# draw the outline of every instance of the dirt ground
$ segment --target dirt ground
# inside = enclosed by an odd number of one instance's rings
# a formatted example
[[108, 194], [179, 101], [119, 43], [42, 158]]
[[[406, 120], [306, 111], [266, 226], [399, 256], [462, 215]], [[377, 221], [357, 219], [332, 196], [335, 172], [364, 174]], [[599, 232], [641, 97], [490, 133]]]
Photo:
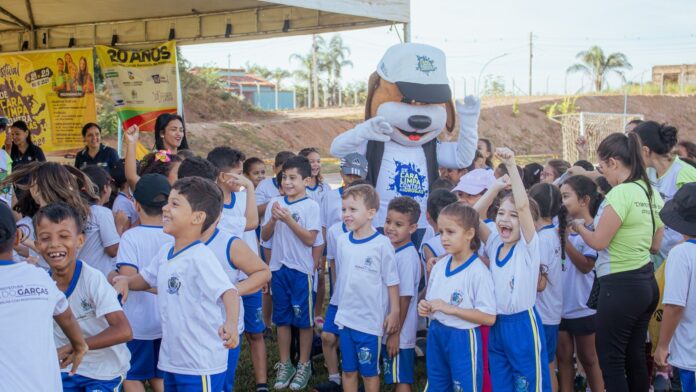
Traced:
[[[363, 108], [352, 107], [289, 111], [266, 115], [262, 117], [247, 116], [243, 121], [195, 122], [187, 124], [192, 148], [202, 153], [218, 145], [232, 145], [246, 152], [248, 156], [257, 156], [271, 159], [275, 153], [284, 149], [295, 151], [308, 146], [314, 146], [327, 154], [331, 142], [335, 136], [349, 129], [362, 120]], [[518, 154], [559, 154], [561, 149], [560, 142], [561, 128], [559, 123], [550, 120], [540, 108], [547, 104], [560, 101], [561, 97], [518, 98], [519, 113], [513, 114], [513, 97], [484, 99], [479, 126], [480, 135], [491, 139], [494, 145], [513, 145]], [[645, 118], [673, 124], [679, 129], [681, 139], [696, 140], [696, 97], [641, 96], [628, 98], [628, 113], [644, 114]], [[578, 111], [614, 113], [623, 113], [623, 96], [588, 96], [577, 99]]]

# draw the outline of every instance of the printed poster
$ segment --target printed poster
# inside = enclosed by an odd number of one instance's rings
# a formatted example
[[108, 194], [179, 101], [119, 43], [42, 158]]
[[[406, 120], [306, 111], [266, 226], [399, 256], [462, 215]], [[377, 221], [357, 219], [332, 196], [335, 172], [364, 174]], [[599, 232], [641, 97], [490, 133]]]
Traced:
[[105, 83], [111, 94], [117, 114], [125, 130], [132, 124], [137, 124], [141, 131], [153, 131], [156, 118], [163, 113], [176, 113], [178, 98], [178, 82], [176, 52], [176, 41], [169, 41], [155, 47], [143, 49], [132, 49], [116, 48], [105, 46], [96, 46], [96, 52], [103, 72]]
[[[68, 49], [55, 51], [19, 52], [0, 55], [0, 115], [8, 118], [10, 123], [21, 120], [26, 122], [30, 130], [33, 143], [41, 147], [47, 155], [59, 156], [66, 152], [84, 146], [81, 129], [86, 122], [96, 122], [96, 109], [94, 91], [94, 69], [92, 49]], [[0, 135], [0, 143], [4, 143], [5, 133]]]

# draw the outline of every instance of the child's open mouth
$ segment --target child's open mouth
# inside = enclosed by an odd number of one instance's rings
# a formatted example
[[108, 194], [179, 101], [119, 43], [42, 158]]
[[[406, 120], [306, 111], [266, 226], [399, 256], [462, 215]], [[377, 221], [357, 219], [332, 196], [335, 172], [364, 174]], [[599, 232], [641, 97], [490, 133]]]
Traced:
[[67, 253], [65, 252], [50, 252], [47, 254], [49, 259], [54, 262], [57, 262], [62, 260], [66, 257]]

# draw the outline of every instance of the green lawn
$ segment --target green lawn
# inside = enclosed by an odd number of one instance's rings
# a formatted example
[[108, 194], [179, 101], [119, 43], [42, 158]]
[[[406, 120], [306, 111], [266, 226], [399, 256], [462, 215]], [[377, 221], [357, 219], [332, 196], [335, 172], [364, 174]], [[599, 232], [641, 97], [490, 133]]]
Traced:
[[[236, 378], [235, 391], [241, 392], [254, 391], [255, 383], [248, 342], [245, 339], [242, 345], [242, 349], [237, 369]], [[272, 367], [278, 362], [278, 354], [276, 342], [267, 342], [268, 356], [268, 368], [269, 370], [268, 379], [271, 389], [275, 379], [275, 372]], [[311, 391], [311, 386], [326, 381], [328, 376], [323, 360], [320, 359], [313, 362], [316, 374], [312, 378], [306, 391]], [[418, 359], [416, 363], [416, 387], [413, 391], [423, 391], [426, 379], [425, 372], [425, 364], [422, 359]], [[392, 389], [383, 386], [382, 390], [388, 391]]]
[[[255, 383], [253, 369], [251, 362], [248, 341], [244, 339], [242, 345], [241, 353], [237, 369], [236, 378], [235, 391], [242, 392], [255, 391]], [[273, 367], [278, 361], [278, 352], [276, 342], [271, 342], [267, 341], [268, 363], [268, 383], [271, 389], [275, 380], [275, 371]], [[313, 363], [315, 371], [315, 375], [311, 378], [309, 386], [305, 391], [311, 391], [311, 386], [315, 385], [328, 380], [328, 374], [321, 356]], [[423, 391], [426, 382], [425, 367], [425, 363], [422, 359], [417, 359], [415, 372], [416, 384], [414, 391]], [[328, 306], [328, 283], [326, 287], [325, 307]], [[380, 389], [387, 391], [392, 390], [384, 386]]]

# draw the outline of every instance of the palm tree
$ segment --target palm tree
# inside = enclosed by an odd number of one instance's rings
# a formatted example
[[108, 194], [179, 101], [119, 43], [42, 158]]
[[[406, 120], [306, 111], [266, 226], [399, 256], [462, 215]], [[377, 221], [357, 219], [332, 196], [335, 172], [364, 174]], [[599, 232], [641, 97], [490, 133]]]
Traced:
[[282, 89], [281, 85], [282, 81], [287, 78], [291, 76], [290, 72], [284, 69], [278, 68], [273, 69], [268, 76], [268, 80], [269, 79], [276, 85], [278, 90]]
[[607, 77], [610, 72], [614, 72], [623, 77], [622, 69], [631, 70], [632, 66], [628, 61], [626, 55], [620, 52], [611, 53], [609, 56], [605, 57], [603, 50], [598, 46], [593, 46], [588, 50], [579, 52], [575, 57], [582, 62], [572, 65], [567, 69], [566, 73], [582, 72], [589, 76], [593, 81], [596, 92], [600, 92]]
[[347, 66], [353, 67], [353, 63], [348, 58], [351, 52], [349, 47], [345, 46], [342, 37], [339, 35], [333, 35], [328, 44], [323, 45], [322, 49], [321, 62], [322, 67], [327, 73], [327, 81], [331, 96], [335, 105], [338, 94], [338, 85], [340, 81], [342, 73], [342, 69]]

